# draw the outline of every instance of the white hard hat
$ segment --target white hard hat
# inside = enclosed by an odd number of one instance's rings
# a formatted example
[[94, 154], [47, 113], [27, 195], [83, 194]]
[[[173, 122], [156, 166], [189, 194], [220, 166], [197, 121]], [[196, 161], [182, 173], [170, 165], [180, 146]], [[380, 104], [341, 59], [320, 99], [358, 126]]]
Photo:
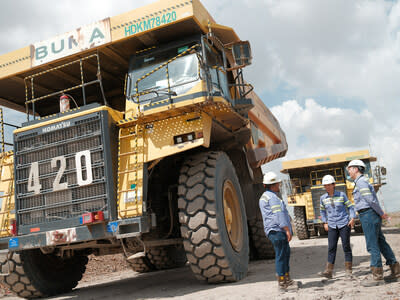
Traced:
[[350, 162], [347, 167], [355, 166], [356, 167], [361, 167], [365, 169], [366, 167], [365, 163], [363, 161], [359, 160], [354, 160], [350, 161]]
[[281, 179], [277, 178], [277, 175], [273, 172], [268, 172], [264, 175], [263, 179], [263, 183], [269, 185], [281, 182]]
[[323, 185], [327, 185], [330, 184], [335, 183], [335, 180], [333, 176], [331, 175], [325, 175], [322, 179], [322, 183]]

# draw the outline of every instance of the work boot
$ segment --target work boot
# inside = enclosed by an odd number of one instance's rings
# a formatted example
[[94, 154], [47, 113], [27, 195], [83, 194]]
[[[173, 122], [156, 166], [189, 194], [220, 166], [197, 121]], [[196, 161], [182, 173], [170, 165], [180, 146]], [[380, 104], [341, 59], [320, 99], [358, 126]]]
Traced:
[[335, 265], [328, 262], [326, 263], [326, 267], [324, 271], [323, 272], [319, 272], [318, 275], [322, 277], [327, 277], [325, 278], [331, 279], [332, 277], [333, 270], [334, 266]]
[[276, 278], [277, 276], [278, 284], [278, 290], [281, 292], [285, 292], [286, 290], [286, 280], [285, 276], [281, 276], [277, 275]]
[[287, 273], [285, 273], [285, 278], [286, 288], [289, 290], [297, 290], [299, 286], [299, 282], [295, 281], [296, 280], [291, 279], [290, 275], [287, 271]]
[[285, 282], [287, 286], [292, 285], [294, 282], [294, 280], [292, 280], [289, 273], [287, 271], [285, 274]]
[[361, 282], [362, 287], [363, 286], [366, 287], [376, 286], [381, 284], [384, 282], [383, 277], [383, 267], [371, 267], [372, 277], [371, 275], [369, 276]]
[[384, 279], [387, 280], [391, 281], [396, 280], [400, 277], [400, 266], [399, 262], [397, 262], [395, 263], [390, 265], [391, 274], [390, 275], [385, 277]]
[[345, 262], [345, 277], [347, 278], [351, 278], [352, 276], [352, 262]]

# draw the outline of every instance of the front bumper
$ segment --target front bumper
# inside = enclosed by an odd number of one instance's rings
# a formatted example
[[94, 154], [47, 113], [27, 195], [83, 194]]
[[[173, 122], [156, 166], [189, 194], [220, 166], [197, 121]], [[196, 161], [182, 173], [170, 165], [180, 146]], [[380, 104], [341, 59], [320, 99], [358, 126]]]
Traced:
[[7, 249], [11, 251], [17, 251], [45, 247], [55, 247], [97, 240], [113, 238], [120, 238], [132, 236], [136, 236], [142, 233], [149, 232], [151, 225], [151, 220], [149, 216], [138, 217], [108, 222], [93, 223], [76, 227], [35, 233], [13, 237], [0, 238], [0, 250]]

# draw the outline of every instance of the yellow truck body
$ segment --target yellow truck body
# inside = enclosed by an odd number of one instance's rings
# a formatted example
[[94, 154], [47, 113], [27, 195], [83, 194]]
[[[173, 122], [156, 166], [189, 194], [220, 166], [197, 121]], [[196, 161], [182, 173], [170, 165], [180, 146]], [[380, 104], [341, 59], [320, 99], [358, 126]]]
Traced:
[[[29, 298], [65, 292], [75, 286], [90, 253], [97, 255], [123, 252], [134, 270], [140, 272], [179, 266], [188, 260], [197, 278], [211, 282], [238, 281], [247, 273], [248, 256], [264, 258], [274, 252], [265, 237], [258, 207], [262, 178], [261, 165], [286, 154], [287, 146], [285, 135], [276, 119], [244, 79], [242, 69], [251, 63], [251, 50], [248, 42], [241, 40], [232, 28], [218, 24], [199, 1], [163, 0], [120, 15], [114, 16], [0, 56], [0, 105], [26, 113], [27, 119], [13, 133], [13, 151], [3, 155], [2, 166], [5, 171], [0, 183], [0, 190], [10, 196], [6, 206], [3, 202], [0, 218], [0, 248], [9, 251], [1, 266], [17, 264], [17, 258], [35, 264], [35, 272], [42, 274], [46, 284], [39, 284], [27, 268], [16, 282], [12, 274], [4, 277], [8, 287], [20, 296]], [[46, 269], [53, 265], [37, 263], [55, 259], [65, 266], [65, 272], [78, 274], [61, 287]], [[11, 176], [14, 187], [4, 181]], [[19, 289], [20, 280], [24, 280], [24, 289]]]

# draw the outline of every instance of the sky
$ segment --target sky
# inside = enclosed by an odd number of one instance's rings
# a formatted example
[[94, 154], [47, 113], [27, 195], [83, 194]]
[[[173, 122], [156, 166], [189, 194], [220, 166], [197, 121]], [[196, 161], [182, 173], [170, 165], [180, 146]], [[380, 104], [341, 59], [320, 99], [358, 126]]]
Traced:
[[[244, 69], [244, 75], [247, 81], [253, 84], [257, 93], [276, 116], [286, 134], [289, 149], [284, 160], [288, 160], [365, 149], [369, 149], [388, 170], [387, 183], [378, 196], [383, 200], [387, 211], [400, 211], [400, 178], [400, 128], [398, 116], [400, 112], [400, 85], [397, 81], [400, 77], [400, 5], [399, 1], [321, 0], [203, 0], [203, 4], [218, 23], [233, 27], [241, 39], [250, 41], [253, 55], [253, 64]], [[97, 21], [144, 5], [154, 1], [110, 0], [60, 1], [2, 0], [0, 14], [0, 54], [5, 53]], [[265, 166], [265, 170], [280, 168], [280, 161]]]

